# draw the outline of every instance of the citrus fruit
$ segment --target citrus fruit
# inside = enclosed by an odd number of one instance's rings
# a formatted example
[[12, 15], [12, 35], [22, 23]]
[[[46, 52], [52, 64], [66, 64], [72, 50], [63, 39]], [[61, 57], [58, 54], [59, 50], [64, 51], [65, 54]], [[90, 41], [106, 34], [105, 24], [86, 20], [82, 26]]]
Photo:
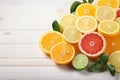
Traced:
[[119, 1], [117, 0], [98, 0], [97, 5], [98, 6], [108, 6], [115, 9], [118, 8], [119, 8]]
[[69, 27], [75, 27], [75, 25], [77, 18], [75, 15], [71, 14], [67, 14], [63, 16], [60, 21], [60, 26], [62, 29], [63, 30]]
[[97, 21], [94, 17], [90, 16], [82, 16], [77, 20], [76, 25], [76, 27], [80, 32], [85, 33], [92, 32], [96, 30], [97, 29], [97, 25], [98, 25]]
[[78, 44], [80, 51], [86, 55], [91, 58], [96, 58], [103, 53], [104, 49], [105, 51], [106, 43], [105, 38], [100, 34], [96, 32], [90, 32], [92, 33], [87, 33], [83, 35], [83, 36], [79, 42]]
[[66, 41], [70, 43], [77, 43], [80, 39], [82, 35], [81, 31], [80, 33], [76, 28], [69, 27], [71, 28], [66, 28], [63, 32], [63, 36]]
[[99, 22], [105, 20], [114, 20], [116, 17], [116, 12], [114, 11], [115, 10], [110, 7], [106, 6], [100, 6], [102, 7], [98, 7], [96, 10], [95, 15], [96, 18]]
[[113, 37], [105, 36], [104, 36], [106, 40], [106, 47], [105, 52], [109, 55], [113, 52], [119, 50], [120, 50], [120, 34], [117, 35]]
[[86, 68], [88, 64], [88, 57], [86, 55], [82, 54], [78, 54], [77, 57], [76, 55], [72, 62], [73, 67], [76, 69], [80, 70]]
[[83, 16], [87, 15], [91, 16], [95, 16], [95, 12], [96, 8], [93, 4], [88, 3], [84, 3], [80, 5], [79, 5], [76, 10], [76, 15], [79, 16]]
[[58, 64], [67, 64], [71, 62], [75, 55], [75, 51], [72, 45], [69, 44], [64, 42], [60, 42], [56, 44], [52, 47], [50, 54], [50, 55], [52, 59], [53, 60]]
[[105, 36], [114, 36], [118, 34], [120, 30], [120, 27], [118, 23], [114, 21], [108, 20], [103, 20], [105, 21], [101, 21], [98, 26], [98, 32], [103, 34]]
[[120, 7], [117, 11], [116, 9], [116, 16], [117, 18], [120, 17]]
[[113, 65], [114, 65], [116, 72], [120, 72], [120, 51], [119, 50], [114, 52], [110, 55], [109, 59], [109, 63]]
[[116, 18], [116, 20], [115, 20], [120, 26], [120, 17]]
[[65, 41], [64, 40], [62, 34], [58, 32], [54, 31], [49, 31], [45, 33], [41, 36], [41, 37], [39, 41], [39, 45], [40, 47], [45, 53], [50, 54], [50, 51], [53, 46], [54, 45], [59, 42]]

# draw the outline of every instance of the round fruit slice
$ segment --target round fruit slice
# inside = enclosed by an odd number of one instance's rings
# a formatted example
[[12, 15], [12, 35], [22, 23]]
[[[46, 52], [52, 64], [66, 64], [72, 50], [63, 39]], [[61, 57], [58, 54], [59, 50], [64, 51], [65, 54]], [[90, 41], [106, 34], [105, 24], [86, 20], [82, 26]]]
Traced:
[[120, 18], [120, 7], [116, 12], [117, 19], [119, 16]]
[[105, 20], [105, 21], [100, 22], [98, 26], [98, 32], [104, 35], [105, 36], [114, 36], [118, 34], [120, 30], [120, 27], [118, 23], [114, 21], [109, 20]]
[[61, 19], [60, 22], [60, 26], [62, 29], [63, 30], [69, 27], [75, 27], [75, 25], [77, 18], [75, 15], [71, 14], [66, 14], [68, 15], [64, 15]]
[[100, 6], [102, 7], [98, 7], [95, 13], [95, 17], [96, 17], [98, 21], [109, 20], [114, 20], [116, 17], [116, 13], [111, 7], [105, 6]]
[[52, 59], [53, 60], [58, 64], [67, 64], [71, 62], [75, 55], [75, 51], [72, 45], [69, 44], [64, 42], [60, 42], [56, 44], [52, 47], [50, 54], [50, 55]]
[[109, 55], [115, 51], [120, 50], [120, 34], [113, 37], [105, 36], [104, 36], [106, 40], [106, 47], [105, 52]]
[[77, 28], [66, 28], [63, 32], [64, 39], [68, 42], [71, 43], [77, 43], [80, 39], [82, 35], [83, 34], [76, 29]]
[[78, 54], [77, 57], [76, 55], [72, 62], [73, 67], [76, 69], [80, 70], [86, 68], [88, 64], [88, 57], [86, 55], [82, 54]]
[[97, 5], [100, 6], [108, 6], [115, 9], [118, 8], [119, 8], [119, 1], [117, 0], [98, 0]]
[[46, 54], [50, 54], [50, 51], [51, 49], [56, 43], [64, 41], [62, 34], [58, 32], [54, 31], [49, 31], [45, 33], [41, 36], [41, 37], [39, 41], [39, 45], [40, 47]]
[[106, 42], [104, 37], [100, 34], [96, 32], [92, 32], [90, 33], [84, 34], [82, 38], [81, 39], [78, 44], [80, 51], [86, 55], [91, 58], [96, 58], [103, 53], [104, 50], [106, 46]]
[[115, 66], [115, 68], [116, 72], [120, 72], [120, 51], [116, 51], [112, 53], [109, 58], [109, 63]]
[[86, 3], [82, 3], [84, 4], [79, 5], [76, 10], [76, 15], [79, 16], [83, 16], [87, 15], [91, 16], [95, 16], [96, 7], [92, 4]]
[[98, 25], [97, 21], [94, 17], [90, 16], [83, 16], [79, 18], [76, 23], [76, 27], [80, 32], [85, 33], [92, 32], [96, 30], [97, 29], [97, 25]]

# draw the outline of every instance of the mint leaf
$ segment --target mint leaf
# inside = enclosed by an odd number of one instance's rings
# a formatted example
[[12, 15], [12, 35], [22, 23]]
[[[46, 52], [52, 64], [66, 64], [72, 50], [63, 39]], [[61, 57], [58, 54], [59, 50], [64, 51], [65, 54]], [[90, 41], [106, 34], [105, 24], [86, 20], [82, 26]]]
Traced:
[[57, 20], [53, 21], [52, 26], [53, 30], [56, 31], [61, 32], [60, 29], [60, 27], [57, 21], [55, 21]]
[[102, 68], [102, 66], [100, 62], [96, 62], [88, 68], [88, 71], [91, 72], [100, 71]]
[[107, 64], [108, 60], [108, 55], [104, 53], [104, 55], [103, 53], [100, 57], [100, 61], [103, 66]]
[[111, 75], [114, 76], [115, 74], [115, 68], [112, 64], [108, 64], [107, 67]]
[[79, 5], [82, 3], [78, 1], [74, 1], [76, 2], [73, 2], [70, 9], [70, 13], [72, 13], [76, 11], [76, 9], [78, 6]]
[[89, 3], [93, 3], [94, 0], [88, 0]]
[[83, 3], [87, 3], [87, 1], [85, 0], [83, 0]]

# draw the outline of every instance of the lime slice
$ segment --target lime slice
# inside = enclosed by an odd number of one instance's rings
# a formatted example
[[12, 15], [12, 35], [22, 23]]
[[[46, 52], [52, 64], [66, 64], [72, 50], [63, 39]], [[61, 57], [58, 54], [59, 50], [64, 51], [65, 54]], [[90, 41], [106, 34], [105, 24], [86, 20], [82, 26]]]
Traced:
[[80, 39], [82, 37], [82, 33], [75, 28], [71, 28], [70, 26], [70, 28], [66, 28], [63, 32], [64, 39], [68, 42], [71, 43], [77, 43]]
[[72, 62], [73, 67], [76, 69], [80, 70], [86, 68], [88, 64], [88, 57], [87, 56], [83, 54], [80, 54], [76, 56], [75, 57]]

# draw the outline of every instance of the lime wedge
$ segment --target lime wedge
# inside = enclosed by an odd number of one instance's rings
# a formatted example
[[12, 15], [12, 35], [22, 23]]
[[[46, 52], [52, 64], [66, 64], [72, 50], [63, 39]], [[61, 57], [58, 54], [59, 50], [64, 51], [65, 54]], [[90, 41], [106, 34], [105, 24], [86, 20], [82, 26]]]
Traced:
[[87, 67], [88, 63], [88, 57], [87, 56], [83, 54], [80, 54], [76, 56], [75, 57], [72, 62], [73, 67], [78, 70], [81, 70]]

